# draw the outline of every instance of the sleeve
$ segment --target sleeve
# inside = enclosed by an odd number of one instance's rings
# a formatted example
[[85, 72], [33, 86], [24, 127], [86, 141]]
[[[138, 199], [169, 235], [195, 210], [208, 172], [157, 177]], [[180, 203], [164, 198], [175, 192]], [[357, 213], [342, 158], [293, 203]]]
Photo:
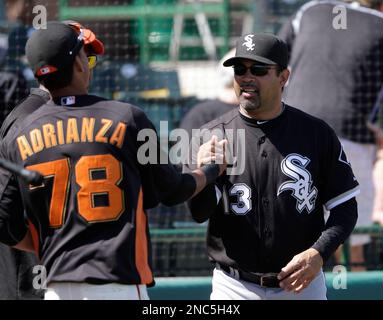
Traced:
[[1, 168], [0, 169], [0, 242], [12, 246], [20, 242], [26, 234], [27, 228], [24, 217], [24, 212], [21, 195], [19, 191], [18, 185], [16, 180], [12, 174]]
[[322, 187], [322, 197], [324, 205], [327, 210], [331, 210], [337, 206], [355, 197], [360, 192], [359, 185], [352, 171], [351, 163], [349, 162], [341, 144], [334, 131], [326, 125], [327, 130], [324, 134], [326, 138], [322, 137], [321, 141], [325, 141], [325, 147], [322, 152], [321, 156], [322, 158], [321, 171], [324, 178], [324, 184]]
[[154, 207], [160, 203], [170, 206], [184, 202], [192, 196], [196, 189], [196, 183], [194, 178], [191, 174], [184, 173], [170, 162], [168, 152], [162, 148], [156, 130], [151, 122], [142, 111], [136, 113], [136, 117], [135, 121], [137, 126], [137, 160], [139, 164], [139, 168], [142, 181], [144, 200], [144, 207], [147, 209]]
[[312, 247], [318, 251], [321, 255], [324, 261], [327, 261], [329, 258], [341, 244], [343, 244], [350, 235], [354, 228], [358, 217], [357, 210], [357, 203], [355, 197], [339, 205], [330, 211], [330, 215], [326, 223], [325, 229], [322, 234], [316, 242]]

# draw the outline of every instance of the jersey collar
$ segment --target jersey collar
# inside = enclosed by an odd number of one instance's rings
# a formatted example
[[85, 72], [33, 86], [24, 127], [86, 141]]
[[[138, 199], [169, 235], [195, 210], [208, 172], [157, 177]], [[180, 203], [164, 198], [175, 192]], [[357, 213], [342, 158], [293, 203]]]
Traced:
[[61, 106], [70, 107], [78, 107], [90, 105], [95, 103], [100, 100], [104, 100], [105, 99], [96, 96], [90, 95], [73, 95], [71, 96], [64, 96], [54, 97], [52, 100], [52, 104]]
[[282, 101], [282, 110], [278, 116], [272, 119], [268, 120], [259, 120], [252, 118], [247, 117], [242, 114], [238, 109], [239, 114], [241, 118], [245, 123], [246, 124], [255, 127], [264, 128], [262, 127], [267, 127], [271, 125], [273, 125], [280, 121], [285, 113], [285, 105]]

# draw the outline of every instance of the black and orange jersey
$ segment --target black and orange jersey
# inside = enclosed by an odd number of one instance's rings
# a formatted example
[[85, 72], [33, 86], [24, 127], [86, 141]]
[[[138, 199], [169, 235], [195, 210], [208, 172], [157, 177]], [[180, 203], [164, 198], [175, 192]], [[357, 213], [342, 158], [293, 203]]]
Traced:
[[[27, 213], [37, 253], [48, 272], [48, 281], [66, 281], [96, 283], [116, 282], [130, 284], [149, 284], [153, 282], [147, 217], [144, 209], [155, 206], [177, 190], [182, 175], [170, 164], [142, 163], [138, 159], [139, 150], [147, 141], [138, 137], [145, 129], [155, 133], [153, 125], [139, 108], [125, 103], [106, 100], [95, 96], [85, 95], [57, 98], [47, 103], [11, 128], [3, 142], [1, 149], [4, 157], [29, 169], [39, 171], [44, 177], [43, 184], [36, 186], [26, 185], [19, 181], [22, 199]], [[23, 206], [12, 189], [12, 176], [2, 171], [0, 175], [0, 194], [2, 198], [0, 206], [0, 220], [6, 218], [12, 208], [14, 217], [22, 212]], [[24, 228], [20, 225], [8, 243], [21, 241]], [[183, 194], [178, 201], [183, 201], [192, 194]]]

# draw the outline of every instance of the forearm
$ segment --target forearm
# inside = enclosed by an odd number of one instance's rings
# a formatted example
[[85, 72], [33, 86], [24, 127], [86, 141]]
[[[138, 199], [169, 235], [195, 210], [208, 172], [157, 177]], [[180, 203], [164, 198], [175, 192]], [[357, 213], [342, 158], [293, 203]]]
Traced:
[[373, 220], [382, 224], [383, 224], [383, 148], [377, 152], [377, 159], [374, 168], [373, 173], [373, 177], [375, 188], [374, 208], [373, 211]]
[[330, 211], [330, 215], [325, 227], [325, 229], [322, 234], [316, 242], [312, 247], [318, 251], [322, 257], [324, 261], [328, 260], [328, 259], [343, 242], [349, 237], [355, 226], [357, 219], [358, 215], [357, 210], [357, 204], [355, 198], [353, 198], [344, 203], [339, 205]]
[[191, 199], [187, 203], [193, 218], [196, 222], [201, 223], [206, 221], [214, 211], [217, 205], [217, 201], [215, 188], [215, 184], [210, 184], [204, 188], [201, 192]]
[[195, 170], [189, 173], [185, 173], [181, 174], [181, 178], [177, 184], [173, 184], [172, 191], [168, 193], [167, 197], [163, 198], [162, 201], [164, 204], [169, 206], [184, 202], [196, 195], [204, 189], [207, 185], [212, 184], [222, 171], [219, 165], [215, 165], [211, 164]]

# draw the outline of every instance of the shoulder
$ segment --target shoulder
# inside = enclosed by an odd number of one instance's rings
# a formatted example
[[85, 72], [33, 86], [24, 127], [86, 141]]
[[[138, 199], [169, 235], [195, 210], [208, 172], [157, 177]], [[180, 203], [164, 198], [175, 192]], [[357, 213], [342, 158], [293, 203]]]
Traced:
[[286, 104], [285, 103], [286, 112], [287, 118], [288, 116], [288, 121], [293, 125], [291, 126], [298, 128], [302, 127], [307, 130], [313, 132], [327, 132], [328, 134], [335, 135], [334, 131], [329, 124], [328, 124], [323, 120], [307, 113], [301, 110]]
[[17, 121], [21, 121], [32, 113], [48, 101], [49, 101], [50, 97], [49, 93], [41, 89], [33, 88], [28, 96], [17, 105], [10, 113], [4, 121], [1, 127], [0, 132], [0, 138], [3, 138], [7, 133], [10, 127]]
[[97, 108], [100, 108], [108, 111], [115, 112], [122, 114], [134, 116], [142, 116], [144, 115], [144, 111], [140, 108], [137, 106], [127, 102], [125, 102], [114, 100], [109, 100], [101, 97], [95, 96], [88, 96], [90, 97], [88, 98], [92, 100], [92, 105]]
[[338, 6], [347, 9], [347, 14], [351, 15], [350, 19], [356, 18], [357, 23], [364, 23], [364, 20], [368, 24], [383, 23], [383, 13], [377, 10], [365, 7], [362, 6], [355, 2], [353, 3], [346, 3], [342, 1], [330, 0], [313, 0], [301, 6], [295, 14], [292, 20], [292, 24], [295, 34], [299, 32], [303, 16], [308, 18], [312, 16], [318, 17], [322, 15], [322, 17], [327, 19], [329, 11], [333, 14], [333, 8]]
[[139, 107], [130, 103], [114, 100], [109, 100], [102, 98], [94, 96], [96, 99], [93, 105], [101, 112], [110, 112], [114, 113], [117, 118], [131, 126], [138, 129], [145, 128], [153, 128], [153, 124], [148, 118], [143, 110]]
[[234, 108], [236, 109], [231, 110], [228, 112], [209, 122], [202, 126], [202, 129], [208, 129], [210, 130], [219, 127], [224, 127], [236, 119], [239, 115], [238, 108]]

